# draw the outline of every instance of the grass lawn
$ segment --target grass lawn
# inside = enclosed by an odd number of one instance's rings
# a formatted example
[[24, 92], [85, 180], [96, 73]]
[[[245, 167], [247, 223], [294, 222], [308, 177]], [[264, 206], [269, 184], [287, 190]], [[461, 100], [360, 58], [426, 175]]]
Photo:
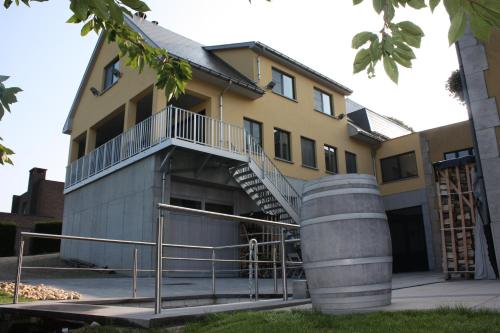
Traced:
[[[0, 291], [0, 304], [8, 304], [12, 303], [13, 299], [13, 297], [2, 291]], [[19, 297], [19, 301], [22, 302], [32, 301], [29, 299], [23, 297]]]
[[500, 313], [488, 311], [477, 311], [462, 309], [439, 309], [426, 311], [381, 312], [366, 314], [332, 316], [324, 315], [308, 311], [291, 311], [243, 312], [212, 315], [201, 321], [191, 323], [185, 326], [183, 330], [161, 329], [144, 330], [106, 327], [89, 327], [78, 330], [79, 333], [137, 333], [141, 332], [154, 333], [178, 332], [191, 333], [216, 333], [235, 332], [239, 333], [252, 332], [278, 332], [288, 333], [321, 332], [352, 333], [358, 332], [379, 333], [393, 333], [397, 332], [422, 333], [436, 332], [443, 333], [459, 333], [464, 332], [485, 333], [500, 332]]

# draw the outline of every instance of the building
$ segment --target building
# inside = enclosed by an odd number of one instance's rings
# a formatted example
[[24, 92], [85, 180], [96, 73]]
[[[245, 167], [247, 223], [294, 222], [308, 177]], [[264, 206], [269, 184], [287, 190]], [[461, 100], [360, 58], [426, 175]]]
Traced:
[[485, 218], [487, 223], [486, 231], [490, 230], [491, 236], [489, 246], [495, 249], [497, 267], [500, 267], [500, 204], [500, 147], [500, 107], [499, 103], [500, 95], [500, 30], [494, 30], [488, 42], [483, 44], [477, 40], [468, 30], [457, 44], [457, 51], [461, 65], [461, 70], [465, 84], [465, 97], [469, 112], [469, 117], [472, 121], [475, 136], [477, 143], [477, 154], [483, 178], [487, 203]]
[[[20, 195], [13, 195], [12, 200], [11, 213], [0, 213], [0, 224], [7, 225], [12, 225], [15, 229], [15, 238], [7, 236], [3, 243], [6, 256], [16, 253], [21, 232], [34, 232], [38, 225], [44, 224], [47, 228], [49, 224], [57, 223], [58, 225], [54, 227], [60, 231], [63, 214], [64, 197], [63, 194], [64, 186], [63, 182], [54, 181], [46, 179], [46, 169], [38, 168], [32, 168], [29, 172], [28, 188], [26, 192]], [[31, 254], [31, 242], [27, 242], [25, 248], [25, 254]], [[38, 226], [39, 230], [50, 231], [42, 226]], [[43, 250], [38, 251], [43, 253]]]
[[[436, 233], [431, 162], [451, 156], [451, 152], [466, 150], [472, 147], [466, 122], [438, 129], [415, 133], [389, 119], [346, 99], [351, 92], [348, 88], [260, 42], [205, 46], [136, 16], [125, 21], [152, 45], [168, 49], [171, 55], [189, 61], [194, 72], [183, 97], [167, 103], [164, 93], [154, 88], [155, 76], [148, 68], [141, 75], [121, 63], [116, 45], [106, 43], [100, 38], [85, 73], [63, 130], [72, 137], [65, 186], [64, 234], [150, 241], [154, 238], [157, 212], [155, 206], [162, 198], [162, 172], [166, 173], [165, 201], [176, 205], [240, 215], [266, 217], [288, 222], [299, 222], [302, 185], [305, 181], [336, 173], [363, 173], [376, 175], [386, 204], [396, 240], [418, 236], [417, 247], [400, 249], [402, 258], [411, 257], [412, 264], [397, 270], [439, 270], [439, 238]], [[164, 239], [173, 243], [212, 245], [237, 244], [252, 237], [271, 239], [276, 236], [276, 230], [256, 230], [253, 226], [233, 224], [197, 216], [169, 214]], [[102, 266], [131, 267], [132, 249], [110, 245], [93, 245], [83, 242], [62, 242], [62, 257], [89, 261]], [[172, 270], [208, 269], [208, 264], [177, 262], [168, 263]], [[168, 249], [168, 256], [210, 256], [204, 251]], [[139, 257], [143, 267], [151, 267], [153, 252], [141, 248]], [[453, 143], [436, 132], [462, 137]], [[226, 258], [234, 258], [239, 254], [232, 250], [221, 255]], [[404, 216], [411, 216], [412, 226], [398, 227], [407, 220]], [[235, 268], [231, 263], [220, 267]]]

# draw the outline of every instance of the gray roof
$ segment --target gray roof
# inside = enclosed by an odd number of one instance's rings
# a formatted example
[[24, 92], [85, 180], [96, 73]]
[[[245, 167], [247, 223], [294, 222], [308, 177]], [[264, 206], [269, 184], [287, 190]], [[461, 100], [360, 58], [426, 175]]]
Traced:
[[398, 124], [392, 120], [357, 103], [349, 99], [346, 99], [346, 103], [347, 115], [350, 121], [366, 131], [378, 135], [391, 139], [413, 133], [406, 128]]
[[157, 47], [168, 50], [169, 54], [177, 58], [187, 60], [191, 66], [214, 75], [216, 75], [230, 79], [235, 83], [263, 94], [265, 92], [252, 81], [212, 53], [204, 49], [203, 45], [199, 43], [149, 21], [136, 16], [132, 18], [125, 16], [127, 23], [150, 43]]
[[276, 61], [292, 68], [319, 81], [327, 86], [329, 86], [333, 89], [345, 95], [350, 95], [353, 91], [347, 87], [328, 77], [305, 65], [270, 47], [261, 42], [255, 41], [238, 43], [209, 46], [203, 47], [207, 50], [212, 51], [232, 49], [243, 48], [249, 48], [257, 51], [271, 57]]

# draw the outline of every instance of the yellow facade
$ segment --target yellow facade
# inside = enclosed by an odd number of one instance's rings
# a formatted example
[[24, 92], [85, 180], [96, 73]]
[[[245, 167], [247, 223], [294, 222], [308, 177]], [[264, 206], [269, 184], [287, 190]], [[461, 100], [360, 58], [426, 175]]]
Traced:
[[[489, 42], [485, 44], [485, 49], [487, 58], [488, 66], [488, 70], [485, 71], [485, 79], [488, 91], [489, 97], [495, 98], [497, 102], [497, 105], [500, 104], [500, 59], [498, 56], [500, 53], [500, 30], [495, 30], [492, 34], [491, 38]], [[500, 117], [500, 107], [498, 111]]]
[[[231, 86], [223, 95], [223, 110], [222, 121], [242, 127], [244, 117], [263, 123], [263, 148], [268, 156], [274, 157], [274, 128], [280, 128], [291, 133], [291, 162], [273, 160], [280, 170], [287, 176], [300, 179], [313, 179], [326, 175], [323, 148], [325, 144], [336, 147], [339, 173], [345, 173], [345, 150], [357, 155], [358, 173], [372, 173], [371, 147], [350, 138], [348, 134], [346, 117], [340, 120], [314, 110], [313, 89], [316, 87], [330, 94], [335, 115], [345, 114], [345, 97], [340, 94], [264, 57], [260, 56], [261, 80], [263, 86], [272, 80], [272, 68], [276, 68], [294, 77], [295, 83], [296, 99], [292, 100], [277, 94], [269, 90], [260, 98], [253, 100], [232, 91]], [[90, 91], [91, 87], [102, 88], [104, 67], [117, 57], [118, 50], [114, 44], [103, 43], [93, 66], [74, 116], [71, 137], [73, 142], [69, 160], [75, 160], [77, 144], [73, 141], [86, 132], [87, 137], [86, 153], [95, 148], [95, 137], [94, 128], [113, 113], [123, 108], [125, 112], [124, 129], [129, 128], [135, 123], [134, 102], [146, 91], [153, 90], [153, 113], [166, 107], [166, 101], [163, 93], [154, 88], [154, 74], [148, 68], [141, 74], [121, 64], [120, 69], [122, 76], [115, 85], [96, 97]], [[190, 108], [194, 113], [205, 109], [206, 115], [220, 120], [219, 98], [225, 87], [203, 81], [195, 75], [192, 81], [188, 82], [186, 94], [198, 97], [202, 102]], [[257, 54], [249, 50], [234, 50], [235, 54], [232, 58], [228, 54], [233, 51], [226, 51], [226, 61], [233, 66], [242, 66], [241, 71], [245, 74], [257, 76]], [[315, 140], [317, 168], [313, 169], [302, 166], [301, 149], [301, 136]], [[240, 55], [244, 60], [239, 64], [236, 60]], [[244, 66], [248, 62], [253, 65]]]
[[[338, 173], [346, 173], [345, 151], [356, 154], [358, 173], [372, 174], [375, 168], [382, 194], [386, 195], [415, 190], [425, 187], [421, 141], [423, 137], [429, 144], [429, 161], [434, 162], [440, 160], [445, 152], [468, 148], [473, 145], [466, 122], [408, 135], [384, 142], [376, 148], [349, 136], [347, 117], [339, 119], [314, 110], [314, 87], [331, 95], [334, 115], [346, 114], [345, 96], [337, 91], [247, 48], [215, 51], [221, 59], [258, 84], [266, 93], [260, 98], [252, 99], [237, 93], [230, 86], [211, 83], [195, 72], [192, 80], [187, 85], [186, 94], [197, 98], [200, 102], [196, 105], [189, 107], [190, 111], [197, 112], [204, 110], [206, 115], [242, 127], [245, 118], [260, 122], [262, 126], [263, 149], [269, 157], [274, 158], [274, 128], [278, 128], [289, 132], [291, 140], [291, 161], [273, 160], [282, 173], [289, 177], [306, 180], [314, 179], [326, 175], [323, 146], [328, 145], [337, 148]], [[152, 112], [157, 112], [165, 108], [167, 103], [164, 93], [154, 87], [155, 74], [147, 67], [142, 74], [129, 68], [122, 62], [120, 66], [121, 77], [115, 84], [97, 97], [90, 92], [91, 87], [102, 89], [104, 74], [104, 67], [117, 57], [118, 51], [116, 45], [104, 42], [99, 48], [96, 59], [92, 65], [73, 118], [71, 134], [72, 143], [69, 156], [70, 162], [77, 159], [78, 139], [86, 136], [86, 153], [95, 148], [95, 128], [111, 115], [124, 111], [124, 130], [135, 125], [135, 112], [138, 99], [148, 93], [153, 93]], [[418, 173], [417, 177], [385, 183], [381, 179], [380, 159], [411, 151], [415, 151]], [[275, 93], [265, 87], [271, 81], [273, 67], [294, 78], [295, 84], [295, 99], [290, 99]], [[314, 140], [317, 168], [306, 167], [302, 165], [301, 147], [301, 137]], [[223, 102], [222, 115], [219, 102], [221, 93]]]

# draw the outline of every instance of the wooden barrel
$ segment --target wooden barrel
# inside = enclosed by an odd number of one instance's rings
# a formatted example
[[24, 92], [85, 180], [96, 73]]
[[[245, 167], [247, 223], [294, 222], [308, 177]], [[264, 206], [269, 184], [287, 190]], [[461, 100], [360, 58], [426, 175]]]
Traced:
[[327, 313], [337, 313], [348, 312], [358, 309], [387, 305], [391, 302], [392, 259], [390, 233], [384, 208], [375, 177], [361, 174], [332, 175], [306, 183], [303, 190], [301, 217], [301, 242], [304, 266], [314, 309]]

